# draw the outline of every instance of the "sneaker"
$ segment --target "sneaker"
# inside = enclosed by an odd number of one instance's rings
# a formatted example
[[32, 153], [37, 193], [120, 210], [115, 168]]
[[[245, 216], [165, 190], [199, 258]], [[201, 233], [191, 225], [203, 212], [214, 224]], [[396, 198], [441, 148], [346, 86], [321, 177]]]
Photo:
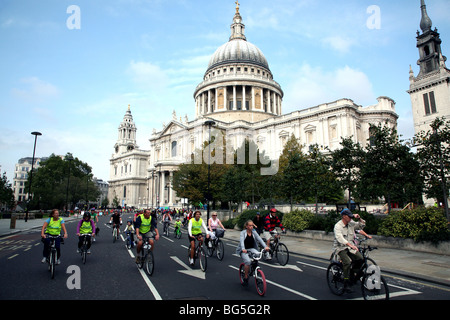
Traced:
[[81, 251], [79, 247], [77, 250], [77, 253], [81, 253]]
[[60, 265], [61, 262], [59, 258], [58, 260], [57, 258], [56, 265]]
[[140, 256], [136, 256], [136, 260], [135, 260], [138, 265], [140, 262]]
[[248, 278], [244, 278], [243, 281], [242, 285], [245, 287], [249, 286], [248, 285], [248, 280], [249, 282]]
[[191, 257], [189, 260], [189, 261], [191, 265], [194, 265], [194, 261]]
[[89, 248], [87, 251], [88, 254], [91, 254], [91, 252]]
[[45, 257], [43, 257], [41, 261], [41, 263], [46, 263], [47, 258]]

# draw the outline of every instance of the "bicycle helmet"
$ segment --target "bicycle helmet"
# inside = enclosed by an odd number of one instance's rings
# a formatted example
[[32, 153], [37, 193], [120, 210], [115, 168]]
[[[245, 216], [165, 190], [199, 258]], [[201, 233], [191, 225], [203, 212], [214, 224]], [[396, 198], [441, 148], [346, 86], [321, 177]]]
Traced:
[[275, 213], [278, 211], [274, 208], [273, 208], [269, 210], [271, 211], [269, 212]]
[[91, 216], [89, 212], [85, 212], [83, 215], [83, 219], [85, 219], [87, 217], [89, 220], [91, 217]]

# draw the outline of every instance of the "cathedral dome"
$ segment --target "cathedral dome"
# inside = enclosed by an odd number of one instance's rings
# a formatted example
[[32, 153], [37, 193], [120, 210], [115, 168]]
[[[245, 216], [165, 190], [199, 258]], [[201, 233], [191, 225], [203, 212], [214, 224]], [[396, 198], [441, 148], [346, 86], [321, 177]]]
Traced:
[[257, 47], [251, 43], [243, 39], [233, 39], [219, 47], [210, 59], [207, 71], [218, 66], [230, 63], [239, 63], [254, 64], [265, 68], [269, 70], [269, 66], [267, 60], [261, 50]]

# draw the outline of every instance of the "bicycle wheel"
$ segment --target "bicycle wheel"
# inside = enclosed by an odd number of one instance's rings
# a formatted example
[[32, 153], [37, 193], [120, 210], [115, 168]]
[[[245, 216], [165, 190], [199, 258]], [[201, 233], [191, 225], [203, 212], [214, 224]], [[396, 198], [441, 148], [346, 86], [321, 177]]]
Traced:
[[255, 272], [255, 277], [256, 289], [258, 293], [260, 296], [264, 296], [266, 292], [266, 281], [265, 276], [262, 270], [258, 267]]
[[49, 270], [51, 275], [51, 279], [54, 279], [55, 275], [56, 257], [56, 251], [51, 250], [49, 257]]
[[387, 283], [384, 277], [380, 275], [378, 277], [373, 274], [365, 274], [361, 282], [362, 293], [364, 300], [389, 300], [389, 291]]
[[82, 248], [81, 255], [83, 264], [85, 264], [86, 263], [87, 253], [86, 245], [83, 245]]
[[223, 260], [224, 256], [224, 246], [223, 242], [219, 239], [217, 242], [216, 252], [217, 258], [221, 261]]
[[341, 265], [341, 264], [333, 262], [328, 266], [327, 271], [327, 283], [329, 287], [333, 294], [338, 295], [342, 295], [344, 292], [344, 284], [343, 269]]
[[182, 234], [181, 230], [178, 230], [177, 234], [176, 235], [177, 239], [181, 239]]
[[206, 272], [207, 266], [207, 258], [205, 250], [201, 247], [199, 247], [198, 252], [198, 256], [200, 264], [200, 267], [203, 272]]
[[241, 285], [245, 284], [244, 283], [245, 273], [244, 267], [245, 269], [245, 264], [243, 263], [241, 263], [239, 269], [239, 277]]
[[151, 250], [148, 250], [146, 255], [145, 256], [143, 264], [144, 264], [146, 273], [150, 276], [153, 274], [154, 270], [154, 258], [153, 254]]
[[286, 245], [282, 243], [279, 243], [275, 251], [275, 255], [279, 264], [283, 266], [287, 264], [289, 260], [289, 253], [288, 249]]
[[215, 249], [215, 247], [214, 243], [210, 240], [208, 245], [206, 247], [206, 251], [207, 257], [212, 257], [214, 253]]
[[115, 243], [117, 239], [117, 229], [115, 228], [113, 228], [113, 243]]

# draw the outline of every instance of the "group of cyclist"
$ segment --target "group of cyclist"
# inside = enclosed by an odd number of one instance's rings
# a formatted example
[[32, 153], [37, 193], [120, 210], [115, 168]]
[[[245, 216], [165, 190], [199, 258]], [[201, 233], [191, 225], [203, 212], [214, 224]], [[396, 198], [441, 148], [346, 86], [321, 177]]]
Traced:
[[[349, 278], [351, 267], [356, 268], [363, 262], [363, 258], [355, 243], [356, 233], [361, 233], [367, 237], [372, 238], [364, 232], [365, 222], [358, 214], [354, 214], [348, 209], [343, 209], [341, 213], [341, 219], [334, 225], [334, 250], [342, 262], [344, 278], [344, 289], [347, 293], [351, 291]], [[285, 233], [285, 229], [273, 207], [263, 219], [258, 212], [253, 220], [248, 220], [245, 224], [244, 229], [240, 234], [240, 238], [236, 252], [242, 259], [245, 265], [245, 275], [244, 284], [248, 276], [250, 263], [249, 252], [256, 252], [258, 243], [265, 248], [267, 254], [269, 250], [271, 236], [270, 232], [279, 226]], [[160, 236], [157, 227], [157, 214], [155, 210], [146, 209], [142, 212], [136, 213], [133, 220], [128, 220], [124, 231], [135, 232], [137, 242], [136, 249], [137, 253], [136, 258], [137, 264], [144, 239], [148, 239], [152, 251]], [[190, 263], [193, 264], [195, 241], [204, 242], [202, 228], [206, 235], [206, 243], [215, 236], [217, 228], [225, 229], [214, 211], [206, 226], [200, 211], [186, 213], [184, 218], [188, 220], [187, 228], [190, 247]], [[45, 263], [48, 255], [50, 241], [46, 238], [46, 234], [53, 235], [59, 235], [63, 232], [62, 238], [56, 239], [57, 259], [56, 263], [60, 265], [60, 246], [61, 240], [68, 237], [64, 219], [59, 216], [59, 210], [53, 209], [49, 218], [44, 222], [41, 232], [44, 244], [43, 258], [41, 262]], [[78, 223], [76, 232], [79, 237], [78, 251], [82, 244], [84, 237], [88, 237], [88, 254], [91, 244], [91, 235], [94, 240], [99, 228], [95, 226], [99, 218], [92, 209], [92, 217], [89, 211], [84, 213], [82, 218]], [[122, 217], [117, 209], [109, 220], [111, 224], [118, 229], [122, 223]], [[165, 212], [162, 216], [163, 223], [170, 223], [172, 217], [169, 212]], [[176, 227], [181, 227], [180, 217], [176, 217]], [[266, 240], [265, 244], [261, 237], [261, 233]]]

